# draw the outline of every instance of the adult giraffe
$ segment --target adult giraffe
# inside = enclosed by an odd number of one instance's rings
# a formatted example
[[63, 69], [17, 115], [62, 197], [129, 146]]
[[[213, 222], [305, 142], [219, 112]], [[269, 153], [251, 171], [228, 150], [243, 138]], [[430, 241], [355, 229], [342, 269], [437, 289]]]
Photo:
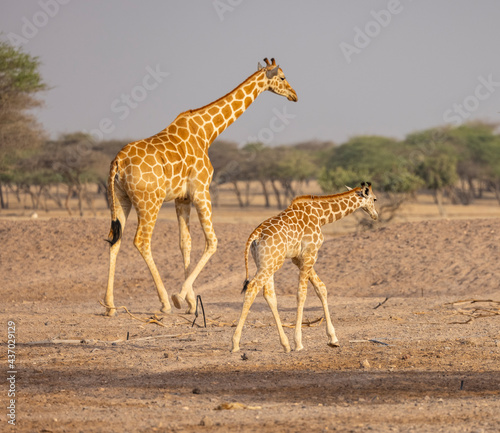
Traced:
[[[193, 283], [209, 259], [216, 252], [217, 242], [211, 219], [212, 214], [209, 187], [214, 171], [208, 156], [208, 148], [217, 136], [238, 118], [263, 91], [268, 90], [283, 96], [292, 101], [297, 101], [297, 95], [287, 81], [283, 72], [273, 59], [265, 58], [266, 66], [258, 65], [258, 70], [232, 91], [208, 105], [181, 113], [168, 127], [152, 137], [127, 144], [117, 155], [111, 164], [108, 182], [108, 194], [111, 212], [111, 229], [109, 234], [110, 252], [109, 278], [104, 300], [106, 308], [106, 315], [112, 316], [117, 312], [114, 304], [113, 289], [116, 259], [120, 246], [123, 229], [132, 205], [137, 212], [138, 222], [134, 243], [146, 262], [154, 280], [162, 306], [161, 312], [169, 312], [171, 308], [167, 293], [153, 259], [151, 251], [151, 239], [157, 216], [163, 202], [174, 200], [180, 232], [180, 246], [184, 260], [185, 280], [180, 293], [171, 297], [176, 308], [180, 308], [183, 300], [187, 301], [189, 313], [194, 313], [196, 307]], [[191, 238], [189, 228], [189, 219], [192, 204], [196, 209], [206, 240], [204, 254], [191, 272], [190, 264]]]

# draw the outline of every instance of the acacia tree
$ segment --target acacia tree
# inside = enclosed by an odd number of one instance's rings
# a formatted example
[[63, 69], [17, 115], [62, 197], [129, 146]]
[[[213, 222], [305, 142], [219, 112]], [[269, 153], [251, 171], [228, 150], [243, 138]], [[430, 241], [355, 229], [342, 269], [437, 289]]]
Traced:
[[19, 161], [31, 155], [42, 143], [45, 135], [41, 126], [29, 110], [39, 106], [43, 103], [35, 96], [40, 92], [47, 89], [47, 85], [43, 81], [39, 71], [40, 64], [39, 59], [21, 51], [4, 41], [0, 41], [0, 207], [5, 209], [8, 205], [8, 201], [4, 194], [4, 185], [11, 183], [14, 177], [19, 181], [23, 174], [19, 166]]

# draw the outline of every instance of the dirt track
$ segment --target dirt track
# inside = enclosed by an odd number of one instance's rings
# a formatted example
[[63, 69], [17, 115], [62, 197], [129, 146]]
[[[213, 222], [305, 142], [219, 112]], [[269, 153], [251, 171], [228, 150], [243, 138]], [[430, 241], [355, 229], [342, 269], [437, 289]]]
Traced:
[[[128, 225], [118, 260], [115, 303], [126, 307], [138, 318], [147, 319], [157, 313], [162, 325], [142, 323], [121, 310], [115, 318], [106, 318], [98, 302], [103, 296], [107, 277], [108, 247], [104, 241], [109, 228], [107, 219], [0, 220], [0, 252], [2, 343], [6, 340], [7, 322], [12, 319], [16, 326], [16, 428], [11, 431], [179, 431], [415, 431], [500, 431], [500, 316], [472, 317], [497, 311], [500, 304], [489, 302], [448, 304], [461, 299], [500, 300], [500, 219], [408, 223], [326, 240], [315, 268], [329, 289], [329, 303], [341, 348], [327, 348], [324, 324], [303, 327], [304, 351], [283, 354], [269, 308], [260, 296], [253, 306], [243, 333], [241, 353], [229, 353], [233, 322], [239, 317], [242, 299], [239, 293], [244, 276], [242, 249], [252, 226], [223, 224], [216, 225], [220, 248], [197, 280], [196, 292], [203, 297], [208, 328], [191, 327], [192, 317], [175, 312], [169, 315], [158, 314], [159, 303], [147, 268], [132, 244], [133, 222]], [[183, 273], [175, 224], [160, 220], [155, 230], [153, 253], [170, 295], [179, 290]], [[284, 323], [294, 323], [297, 271], [288, 263], [276, 277], [279, 309]], [[304, 317], [312, 322], [322, 315], [319, 301], [310, 290]], [[201, 231], [195, 226], [193, 256], [198, 258], [202, 251]], [[227, 402], [244, 405], [246, 409], [216, 410]], [[2, 430], [6, 424], [6, 408], [0, 414]], [[8, 402], [6, 387], [2, 393], [2, 407]], [[5, 345], [0, 357], [7, 366]], [[285, 329], [292, 343], [293, 329]]]

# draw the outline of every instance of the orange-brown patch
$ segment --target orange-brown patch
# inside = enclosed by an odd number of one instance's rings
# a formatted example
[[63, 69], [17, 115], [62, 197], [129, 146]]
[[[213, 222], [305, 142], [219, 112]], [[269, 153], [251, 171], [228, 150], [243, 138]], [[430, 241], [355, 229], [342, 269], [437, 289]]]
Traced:
[[216, 127], [217, 127], [223, 124], [224, 122], [224, 116], [223, 118], [222, 114], [218, 114], [218, 115], [214, 117], [213, 122]]
[[189, 134], [188, 130], [184, 128], [180, 128], [178, 131], [178, 133], [179, 137], [183, 140], [186, 140], [188, 138]]
[[243, 89], [244, 91], [247, 95], [252, 93], [254, 90], [256, 86], [256, 84], [254, 81], [253, 83], [246, 85]]
[[236, 111], [238, 110], [242, 107], [243, 103], [241, 100], [237, 100], [232, 103], [232, 107], [234, 111]]
[[230, 105], [225, 105], [222, 110], [222, 114], [225, 119], [230, 118], [233, 112], [233, 111]]

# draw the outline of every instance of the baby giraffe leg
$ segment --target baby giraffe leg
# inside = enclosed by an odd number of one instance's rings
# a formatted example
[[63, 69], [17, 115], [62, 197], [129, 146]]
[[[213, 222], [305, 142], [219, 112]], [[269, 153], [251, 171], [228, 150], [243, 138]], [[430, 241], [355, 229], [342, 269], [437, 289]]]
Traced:
[[324, 310], [324, 314], [326, 322], [326, 331], [328, 338], [328, 345], [332, 347], [337, 347], [340, 345], [335, 333], [335, 331], [330, 317], [327, 299], [327, 292], [325, 284], [322, 282], [314, 270], [315, 269], [311, 269], [309, 278], [315, 290], [317, 295], [321, 301]]
[[243, 327], [250, 308], [254, 301], [257, 294], [260, 289], [269, 279], [273, 275], [269, 272], [263, 271], [258, 271], [254, 278], [249, 282], [246, 288], [245, 293], [244, 301], [239, 321], [233, 335], [232, 346], [231, 352], [236, 352], [240, 350], [239, 344]]
[[231, 352], [236, 352], [240, 350], [239, 344], [244, 323], [248, 314], [249, 310], [251, 306], [254, 301], [259, 289], [253, 282], [249, 283], [247, 288], [245, 292], [244, 304], [243, 305], [242, 310], [238, 324], [233, 335]]
[[309, 271], [303, 268], [300, 270], [299, 281], [299, 286], [297, 294], [297, 311], [295, 333], [294, 337], [295, 343], [295, 350], [299, 351], [303, 349], [302, 341], [302, 337], [301, 326], [303, 318], [303, 309], [307, 294], [307, 285], [309, 277]]
[[283, 346], [285, 353], [290, 352], [290, 347], [288, 339], [284, 332], [282, 325], [277, 308], [277, 301], [275, 292], [274, 287], [274, 277], [271, 277], [264, 287], [264, 297], [268, 304], [271, 310], [275, 320], [279, 335], [281, 344]]

